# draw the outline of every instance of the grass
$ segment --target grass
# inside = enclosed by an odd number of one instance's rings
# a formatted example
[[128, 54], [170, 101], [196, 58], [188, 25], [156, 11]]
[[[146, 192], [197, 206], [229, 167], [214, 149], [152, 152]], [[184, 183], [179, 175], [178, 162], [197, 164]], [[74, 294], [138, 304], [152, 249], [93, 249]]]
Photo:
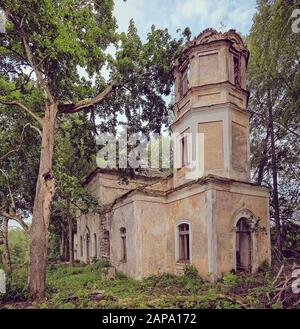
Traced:
[[269, 305], [267, 297], [272, 294], [274, 289], [271, 284], [272, 278], [270, 272], [266, 270], [254, 276], [245, 275], [239, 276], [230, 273], [224, 275], [217, 283], [212, 284], [201, 279], [193, 267], [187, 267], [184, 276], [177, 276], [166, 274], [159, 276], [152, 276], [139, 281], [127, 277], [119, 272], [114, 280], [106, 280], [102, 278], [102, 272], [107, 263], [99, 261], [91, 265], [78, 264], [72, 268], [62, 264], [49, 265], [47, 273], [47, 286], [45, 298], [39, 301], [31, 301], [26, 289], [26, 269], [22, 268], [16, 269], [10, 278], [6, 295], [0, 297], [0, 308], [48, 308], [52, 309], [93, 308], [202, 308], [218, 309], [223, 308], [264, 308], [281, 307], [281, 305]]

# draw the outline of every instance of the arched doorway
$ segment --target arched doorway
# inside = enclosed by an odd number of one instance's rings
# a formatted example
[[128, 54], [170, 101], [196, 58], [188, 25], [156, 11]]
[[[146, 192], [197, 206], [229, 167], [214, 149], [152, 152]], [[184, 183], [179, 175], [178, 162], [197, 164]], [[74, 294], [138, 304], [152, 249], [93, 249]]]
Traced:
[[240, 218], [236, 225], [236, 270], [239, 272], [252, 272], [252, 256], [253, 258], [252, 245], [251, 228], [247, 218]]

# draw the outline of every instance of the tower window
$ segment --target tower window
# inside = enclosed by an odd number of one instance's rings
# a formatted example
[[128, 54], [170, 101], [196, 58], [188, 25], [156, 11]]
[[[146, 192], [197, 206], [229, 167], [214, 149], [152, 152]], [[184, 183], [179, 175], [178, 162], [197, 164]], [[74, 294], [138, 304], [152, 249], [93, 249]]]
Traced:
[[182, 72], [181, 76], [180, 87], [180, 96], [182, 97], [187, 93], [189, 86], [189, 66]]
[[234, 66], [234, 84], [238, 87], [242, 86], [241, 85], [240, 72], [240, 59], [238, 57], [234, 56], [233, 58]]
[[185, 137], [182, 137], [180, 141], [181, 141], [181, 163], [182, 167], [184, 167], [188, 165], [188, 141], [187, 136], [183, 136]]
[[189, 224], [182, 224], [178, 226], [179, 242], [179, 259], [178, 261], [183, 263], [188, 262], [189, 262], [190, 258], [190, 247], [189, 242], [190, 244], [189, 233]]
[[82, 258], [83, 256], [83, 238], [84, 237], [80, 236], [80, 254]]
[[121, 260], [122, 262], [126, 262], [127, 261], [127, 257], [126, 242], [126, 227], [125, 229], [124, 227], [120, 229], [121, 245]]

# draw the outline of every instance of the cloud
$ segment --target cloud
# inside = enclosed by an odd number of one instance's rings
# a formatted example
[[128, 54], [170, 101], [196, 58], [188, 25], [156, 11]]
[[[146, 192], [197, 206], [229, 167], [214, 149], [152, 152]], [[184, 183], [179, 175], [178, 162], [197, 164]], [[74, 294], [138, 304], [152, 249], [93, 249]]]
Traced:
[[231, 0], [157, 0], [128, 0], [124, 3], [123, 0], [115, 0], [115, 15], [117, 19], [120, 31], [126, 31], [128, 26], [129, 20], [133, 18], [141, 36], [145, 38], [152, 24], [162, 28], [168, 28], [170, 32], [174, 35], [179, 27], [182, 29], [189, 26], [195, 36], [204, 29], [210, 27], [220, 29], [221, 23], [228, 29], [233, 28], [245, 34], [248, 33], [252, 23], [252, 18], [256, 10], [256, 0], [245, 1]]

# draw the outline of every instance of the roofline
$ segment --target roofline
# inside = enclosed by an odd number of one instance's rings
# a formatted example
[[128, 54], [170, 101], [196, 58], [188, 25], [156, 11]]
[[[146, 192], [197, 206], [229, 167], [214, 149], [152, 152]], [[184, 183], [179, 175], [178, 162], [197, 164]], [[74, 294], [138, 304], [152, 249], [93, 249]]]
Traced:
[[112, 175], [119, 176], [134, 178], [138, 178], [149, 181], [152, 181], [164, 178], [162, 177], [152, 177], [144, 175], [138, 174], [133, 174], [129, 173], [124, 170], [120, 169], [108, 168], [103, 168], [97, 167], [85, 177], [82, 182], [82, 185], [85, 186], [91, 182], [99, 173], [108, 174]]

